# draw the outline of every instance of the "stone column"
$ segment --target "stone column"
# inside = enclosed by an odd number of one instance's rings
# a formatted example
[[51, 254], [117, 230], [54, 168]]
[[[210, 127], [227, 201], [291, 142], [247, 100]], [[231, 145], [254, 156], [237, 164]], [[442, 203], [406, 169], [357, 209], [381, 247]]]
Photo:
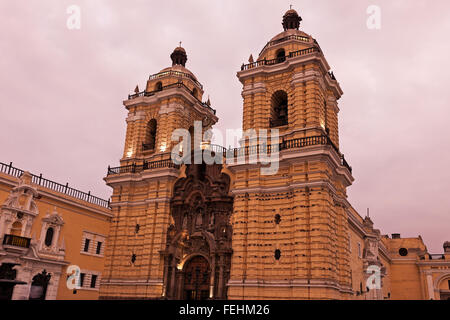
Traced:
[[178, 270], [177, 267], [175, 258], [172, 258], [171, 265], [172, 272], [171, 273], [170, 287], [169, 292], [171, 292], [171, 298], [175, 298], [176, 290], [176, 274]]
[[169, 257], [166, 255], [164, 258], [165, 263], [164, 270], [163, 287], [163, 295], [164, 297], [168, 297], [168, 292], [170, 292], [170, 291], [168, 287], [168, 282], [169, 278], [168, 274], [169, 268]]
[[215, 284], [215, 277], [216, 261], [215, 254], [214, 252], [211, 262], [211, 267], [210, 265], [211, 270], [210, 279], [210, 290], [209, 297], [212, 298], [218, 298], [214, 296]]
[[13, 291], [12, 300], [28, 300], [32, 281], [32, 269], [28, 267], [15, 267], [18, 272], [17, 277], [16, 275], [16, 280], [26, 282], [26, 284], [18, 285], [15, 286]]
[[430, 300], [434, 300], [435, 299], [434, 294], [433, 282], [432, 275], [433, 274], [430, 273], [426, 274], [427, 284], [428, 293], [428, 297]]
[[218, 298], [222, 299], [224, 298], [223, 294], [224, 278], [224, 258], [223, 254], [220, 255], [219, 264], [219, 273], [218, 292]]
[[59, 281], [61, 274], [60, 272], [51, 272], [51, 278], [48, 284], [46, 293], [45, 300], [56, 300], [58, 291]]
[[[178, 281], [177, 280], [177, 285], [176, 296], [173, 297], [178, 300], [184, 299], [183, 298], [183, 294], [184, 276], [183, 278], [184, 272], [180, 271], [179, 271], [177, 275]], [[175, 287], [175, 282], [173, 285], [174, 289]]]

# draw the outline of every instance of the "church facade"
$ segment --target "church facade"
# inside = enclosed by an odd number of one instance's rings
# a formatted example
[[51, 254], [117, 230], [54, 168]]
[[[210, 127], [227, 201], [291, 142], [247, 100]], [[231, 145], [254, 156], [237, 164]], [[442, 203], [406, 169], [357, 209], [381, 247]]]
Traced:
[[301, 17], [292, 9], [283, 14], [283, 31], [268, 41], [256, 59], [251, 56], [236, 74], [242, 85], [243, 109], [241, 147], [227, 148], [213, 144], [209, 132], [219, 120], [209, 98], [204, 102], [202, 84], [186, 66], [188, 55], [180, 44], [171, 55], [172, 65], [150, 76], [143, 90], [136, 89], [123, 103], [128, 112], [126, 137], [119, 167], [108, 167], [105, 183], [112, 188], [111, 200], [105, 200], [13, 167], [0, 162], [0, 296], [4, 299], [256, 299], [450, 299], [450, 242], [444, 242], [444, 253], [430, 254], [421, 237], [403, 238], [399, 234], [385, 235], [378, 230], [369, 216], [362, 217], [350, 204], [346, 190], [353, 182], [352, 168], [344, 157], [339, 139], [339, 100], [343, 92], [327, 61], [318, 41], [300, 29]]
[[[258, 139], [241, 139], [241, 148], [227, 149], [212, 145], [203, 139], [205, 134], [218, 120], [209, 100], [202, 102], [203, 87], [193, 73], [186, 68], [187, 53], [180, 45], [171, 55], [172, 66], [150, 76], [144, 91], [137, 90], [123, 102], [128, 111], [125, 147], [119, 167], [109, 168], [105, 181], [113, 190], [111, 206], [114, 217], [111, 224], [100, 298], [105, 299], [417, 299], [437, 299], [448, 297], [450, 273], [449, 244], [445, 244], [445, 253], [438, 256], [429, 255], [421, 238], [402, 238], [398, 235], [382, 236], [369, 217], [362, 218], [347, 200], [346, 190], [353, 182], [352, 169], [341, 152], [338, 127], [339, 99], [343, 93], [317, 41], [310, 35], [300, 30], [301, 19], [295, 10], [289, 10], [283, 17], [282, 25], [284, 30], [269, 41], [254, 61], [252, 56], [236, 75], [243, 86], [243, 131], [277, 133], [277, 142], [271, 141], [273, 136], [262, 145]], [[217, 163], [174, 163], [171, 154], [174, 150], [185, 158], [208, 152], [216, 158], [239, 158], [244, 161], [225, 161]], [[264, 163], [250, 160], [263, 150], [278, 156], [278, 170], [271, 174], [263, 174]], [[172, 139], [172, 132], [181, 128], [190, 133], [192, 154]]]

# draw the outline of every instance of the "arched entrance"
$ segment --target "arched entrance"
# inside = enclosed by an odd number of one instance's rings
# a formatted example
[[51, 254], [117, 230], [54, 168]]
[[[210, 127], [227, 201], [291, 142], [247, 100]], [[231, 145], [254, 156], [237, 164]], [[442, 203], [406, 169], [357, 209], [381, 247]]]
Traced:
[[204, 257], [200, 256], [195, 256], [186, 263], [184, 269], [184, 284], [183, 291], [185, 300], [205, 300], [209, 298], [210, 274], [210, 266], [208, 262]]
[[442, 300], [450, 300], [450, 274], [444, 274], [436, 280], [435, 285], [438, 290], [439, 290], [439, 299]]
[[30, 289], [29, 300], [45, 300], [46, 296], [47, 289], [51, 276], [51, 274], [47, 273], [45, 269], [42, 272], [38, 274], [33, 277], [31, 287]]

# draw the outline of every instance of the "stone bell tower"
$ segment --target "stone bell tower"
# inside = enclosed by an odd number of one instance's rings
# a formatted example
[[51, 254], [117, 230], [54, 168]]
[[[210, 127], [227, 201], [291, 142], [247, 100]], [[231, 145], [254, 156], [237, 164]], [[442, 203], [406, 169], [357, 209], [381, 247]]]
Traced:
[[140, 91], [137, 85], [134, 94], [130, 95], [123, 103], [129, 113], [127, 119], [127, 130], [123, 157], [120, 165], [130, 164], [162, 159], [169, 154], [171, 149], [178, 142], [172, 142], [171, 137], [173, 130], [181, 128], [188, 129], [194, 126], [194, 121], [201, 121], [203, 131], [207, 130], [218, 121], [214, 110], [210, 107], [209, 102], [202, 102], [203, 87], [192, 72], [185, 67], [187, 56], [185, 49], [181, 47], [177, 47], [170, 56], [172, 61], [172, 66], [164, 69], [157, 73], [150, 76], [148, 80], [144, 91]]
[[123, 103], [128, 112], [126, 137], [123, 156], [118, 167], [109, 167], [105, 181], [113, 190], [111, 206], [114, 215], [109, 234], [104, 274], [99, 297], [108, 299], [117, 298], [161, 298], [164, 294], [164, 257], [162, 253], [166, 246], [167, 231], [173, 219], [170, 214], [170, 206], [174, 183], [183, 174], [178, 165], [174, 164], [170, 158], [170, 152], [178, 142], [171, 141], [172, 131], [181, 128], [192, 131], [195, 121], [201, 121], [202, 133], [211, 127], [218, 120], [209, 102], [202, 102], [203, 87], [192, 72], [186, 68], [187, 55], [185, 49], [177, 47], [171, 55], [172, 65], [149, 77], [145, 89], [141, 92], [138, 87]]
[[233, 230], [231, 275], [228, 284], [228, 297], [232, 299], [342, 299], [351, 295], [351, 274], [348, 255], [347, 195], [345, 190], [353, 181], [350, 167], [339, 150], [338, 121], [338, 100], [343, 93], [317, 41], [310, 35], [300, 30], [301, 17], [292, 9], [285, 13], [282, 21], [283, 31], [271, 39], [261, 51], [255, 62], [251, 56], [248, 64], [243, 65], [237, 75], [243, 86], [243, 130], [254, 129], [278, 130], [280, 135], [279, 152], [279, 168], [276, 174], [261, 175], [261, 163], [247, 164], [229, 164], [228, 169], [235, 175], [231, 189], [234, 196], [234, 205], [232, 221]]

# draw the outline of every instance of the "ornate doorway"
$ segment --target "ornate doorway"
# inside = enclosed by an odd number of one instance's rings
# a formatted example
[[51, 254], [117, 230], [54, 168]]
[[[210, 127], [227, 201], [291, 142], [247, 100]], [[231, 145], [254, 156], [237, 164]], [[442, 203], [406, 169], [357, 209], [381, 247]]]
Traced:
[[47, 273], [45, 269], [42, 272], [38, 274], [33, 277], [31, 287], [30, 289], [29, 300], [45, 300], [46, 296], [47, 289], [51, 276], [51, 274]]
[[163, 297], [167, 299], [186, 299], [190, 300], [211, 299], [227, 299], [227, 284], [230, 272], [232, 249], [232, 228], [230, 221], [233, 208], [233, 197], [229, 195], [230, 177], [222, 172], [222, 165], [218, 164], [207, 165], [203, 164], [192, 164], [186, 166], [186, 178], [181, 178], [175, 183], [171, 205], [171, 220], [167, 232], [166, 248], [163, 253], [165, 265], [164, 270], [164, 282]]
[[204, 257], [200, 256], [196, 256], [187, 262], [184, 268], [184, 288], [183, 288], [185, 300], [205, 300], [209, 298], [210, 274], [210, 267], [208, 261]]

